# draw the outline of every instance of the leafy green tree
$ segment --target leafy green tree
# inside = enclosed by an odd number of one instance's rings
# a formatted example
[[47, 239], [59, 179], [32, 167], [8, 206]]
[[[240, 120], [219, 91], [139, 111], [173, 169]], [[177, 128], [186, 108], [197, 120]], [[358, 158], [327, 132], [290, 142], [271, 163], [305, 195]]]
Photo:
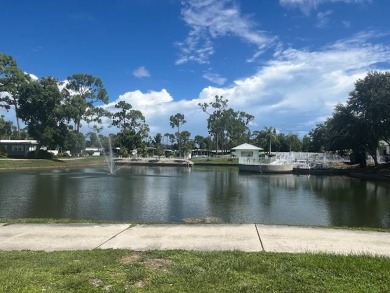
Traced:
[[177, 130], [177, 135], [176, 135], [178, 143], [179, 156], [182, 156], [181, 143], [181, 139], [180, 126], [187, 122], [186, 121], [184, 115], [185, 114], [178, 113], [174, 115], [171, 115], [170, 118], [170, 125], [173, 129], [174, 128], [176, 127], [178, 131]]
[[205, 149], [206, 147], [205, 139], [204, 137], [200, 135], [196, 135], [194, 139], [194, 143], [196, 144], [199, 149]]
[[230, 108], [222, 112], [222, 124], [224, 127], [224, 134], [223, 138], [225, 139], [225, 147], [229, 149], [240, 144], [247, 142], [249, 139], [249, 129], [247, 126], [255, 117], [242, 111], [235, 111], [231, 108]]
[[157, 145], [161, 145], [162, 143], [162, 139], [163, 137], [161, 133], [157, 133], [154, 138], [154, 144]]
[[370, 154], [374, 160], [375, 164], [378, 164], [377, 151], [380, 139], [390, 143], [390, 72], [369, 72], [365, 78], [356, 81], [354, 90], [352, 90], [348, 99], [346, 105], [337, 105], [333, 114], [324, 124], [320, 125], [310, 133], [312, 143], [315, 149], [320, 145], [327, 150], [345, 153], [352, 149], [352, 158], [357, 162], [364, 166], [366, 163], [366, 153]]
[[99, 123], [102, 117], [109, 114], [103, 109], [94, 105], [100, 103], [107, 104], [109, 100], [108, 95], [103, 85], [102, 81], [98, 78], [88, 74], [75, 74], [67, 77], [66, 85], [62, 92], [65, 98], [65, 102], [68, 118], [74, 122], [74, 127], [76, 132], [79, 134], [82, 120], [86, 121], [88, 123], [95, 122]]
[[315, 129], [314, 129], [309, 132], [308, 137], [310, 141], [309, 147], [309, 151], [314, 152], [323, 152], [327, 147], [328, 138], [327, 137], [327, 128], [325, 124], [317, 124]]
[[40, 80], [31, 82], [23, 85], [20, 90], [19, 103], [19, 113], [20, 117], [28, 126], [28, 132], [30, 136], [38, 140], [39, 144], [37, 149], [38, 151], [42, 145], [52, 148], [59, 146], [63, 146], [68, 133], [68, 128], [66, 122], [66, 118], [62, 104], [63, 98], [57, 86], [57, 80], [51, 77], [47, 77]]
[[169, 133], [165, 133], [164, 136], [165, 140], [164, 143], [166, 148], [167, 148], [169, 144], [169, 140], [170, 134]]
[[113, 118], [112, 125], [120, 129], [118, 136], [120, 143], [120, 148], [125, 148], [129, 150], [142, 147], [144, 143], [144, 139], [148, 137], [149, 129], [148, 125], [145, 122], [145, 118], [141, 111], [132, 109], [132, 105], [124, 101], [119, 101], [114, 107], [120, 111], [113, 114]]
[[184, 155], [186, 153], [191, 153], [192, 148], [193, 144], [193, 141], [189, 138], [191, 137], [191, 133], [185, 130], [180, 133], [180, 140], [182, 145], [181, 149]]
[[356, 116], [350, 110], [348, 107], [340, 104], [336, 106], [335, 110], [332, 117], [328, 119], [325, 123], [326, 130], [325, 135], [327, 143], [326, 149], [328, 150], [337, 152], [341, 154], [345, 154], [351, 150], [352, 150], [352, 161], [359, 163], [364, 167], [366, 164], [366, 152], [368, 152], [375, 156], [375, 162], [377, 165], [376, 158], [376, 148], [378, 144], [378, 141], [375, 137], [375, 132], [370, 132], [371, 126], [367, 124]]
[[308, 135], [304, 135], [302, 139], [302, 151], [305, 152], [309, 152], [309, 151], [311, 148], [311, 141], [309, 136]]
[[67, 134], [64, 138], [64, 142], [63, 147], [68, 150], [70, 150], [72, 155], [75, 156], [79, 155], [80, 151], [81, 150], [85, 149], [85, 142], [84, 135], [81, 133], [74, 131], [76, 130], [72, 130], [67, 132]]
[[98, 135], [96, 132], [90, 132], [86, 134], [84, 139], [86, 147], [100, 147]]
[[297, 134], [290, 134], [288, 135], [287, 136], [287, 140], [290, 153], [292, 151], [298, 151], [302, 150], [302, 142], [299, 138]]
[[229, 149], [239, 144], [249, 141], [250, 133], [248, 126], [249, 122], [253, 120], [255, 117], [242, 111], [236, 111], [232, 108], [228, 108], [228, 100], [223, 98], [223, 96], [216, 95], [214, 101], [207, 103], [199, 103], [198, 105], [208, 116], [207, 122], [209, 134], [215, 138], [216, 153], [218, 154], [218, 149]]
[[20, 93], [20, 88], [26, 83], [30, 81], [29, 75], [25, 74], [22, 70], [18, 68], [16, 61], [10, 56], [0, 53], [0, 108], [4, 107], [7, 111], [13, 106], [15, 110], [18, 138], [19, 137], [20, 127], [18, 111], [18, 101]]
[[[370, 133], [371, 138], [378, 141], [370, 146], [368, 146], [368, 150], [372, 147], [377, 147], [379, 140], [383, 140], [390, 144], [390, 72], [369, 72], [365, 78], [357, 80], [354, 90], [350, 93], [350, 97], [347, 104], [349, 109], [357, 119], [366, 125], [365, 130]], [[371, 154], [373, 150], [369, 150]]]
[[7, 121], [5, 120], [3, 115], [1, 115], [0, 118], [0, 139], [10, 139], [10, 138], [12, 134], [13, 125], [11, 121]]
[[222, 119], [224, 111], [227, 109], [228, 100], [223, 98], [222, 96], [215, 95], [215, 101], [207, 103], [199, 103], [198, 105], [202, 110], [202, 111], [208, 115], [207, 123], [208, 131], [215, 139], [216, 155], [218, 155], [218, 150], [219, 144], [223, 139], [223, 134], [225, 130], [224, 123], [223, 119]]

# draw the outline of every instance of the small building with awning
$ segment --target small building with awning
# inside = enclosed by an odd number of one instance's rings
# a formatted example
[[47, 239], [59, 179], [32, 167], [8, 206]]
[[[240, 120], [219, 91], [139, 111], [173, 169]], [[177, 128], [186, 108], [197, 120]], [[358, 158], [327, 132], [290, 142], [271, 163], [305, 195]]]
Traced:
[[26, 158], [28, 153], [32, 151], [35, 151], [39, 143], [37, 140], [0, 140], [0, 147], [4, 149], [7, 154], [8, 157], [15, 158]]

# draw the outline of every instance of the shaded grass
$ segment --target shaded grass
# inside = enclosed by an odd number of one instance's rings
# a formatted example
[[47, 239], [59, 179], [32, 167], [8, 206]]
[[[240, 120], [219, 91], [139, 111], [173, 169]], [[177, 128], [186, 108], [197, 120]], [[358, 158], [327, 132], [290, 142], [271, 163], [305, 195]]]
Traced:
[[319, 254], [250, 253], [238, 252], [208, 252], [164, 251], [136, 252], [125, 250], [94, 250], [88, 251], [53, 252], [0, 252], [0, 291], [5, 292], [390, 292], [390, 262], [388, 258], [361, 256], [342, 256]]

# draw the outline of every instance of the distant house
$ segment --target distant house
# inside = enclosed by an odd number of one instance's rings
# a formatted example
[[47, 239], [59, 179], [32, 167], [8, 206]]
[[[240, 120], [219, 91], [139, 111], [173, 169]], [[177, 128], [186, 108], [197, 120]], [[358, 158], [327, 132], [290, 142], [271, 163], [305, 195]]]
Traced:
[[191, 155], [192, 158], [201, 157], [208, 157], [212, 155], [212, 152], [210, 150], [202, 149], [193, 149]]
[[17, 158], [23, 158], [27, 157], [27, 154], [32, 151], [35, 151], [37, 146], [39, 144], [37, 140], [0, 140], [0, 147], [4, 148], [6, 152], [8, 157]]

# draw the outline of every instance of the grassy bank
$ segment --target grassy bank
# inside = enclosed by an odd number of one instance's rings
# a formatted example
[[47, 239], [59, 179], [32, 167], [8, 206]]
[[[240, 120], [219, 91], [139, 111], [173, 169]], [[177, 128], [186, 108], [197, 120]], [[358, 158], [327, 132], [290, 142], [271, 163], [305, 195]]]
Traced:
[[79, 157], [81, 158], [63, 159], [55, 159], [51, 160], [41, 159], [0, 159], [0, 169], [8, 169], [31, 168], [51, 168], [72, 167], [95, 166], [103, 166], [105, 162], [103, 157]]
[[238, 159], [226, 158], [193, 158], [192, 161], [193, 161], [195, 165], [220, 165], [233, 166], [237, 166], [238, 164]]
[[55, 252], [50, 253], [40, 252], [0, 252], [0, 291], [5, 292], [200, 292], [390, 292], [390, 261], [385, 258], [362, 256], [346, 256], [299, 254], [254, 253], [234, 252], [201, 252], [167, 251], [136, 252], [125, 250], [94, 250], [90, 251]]

